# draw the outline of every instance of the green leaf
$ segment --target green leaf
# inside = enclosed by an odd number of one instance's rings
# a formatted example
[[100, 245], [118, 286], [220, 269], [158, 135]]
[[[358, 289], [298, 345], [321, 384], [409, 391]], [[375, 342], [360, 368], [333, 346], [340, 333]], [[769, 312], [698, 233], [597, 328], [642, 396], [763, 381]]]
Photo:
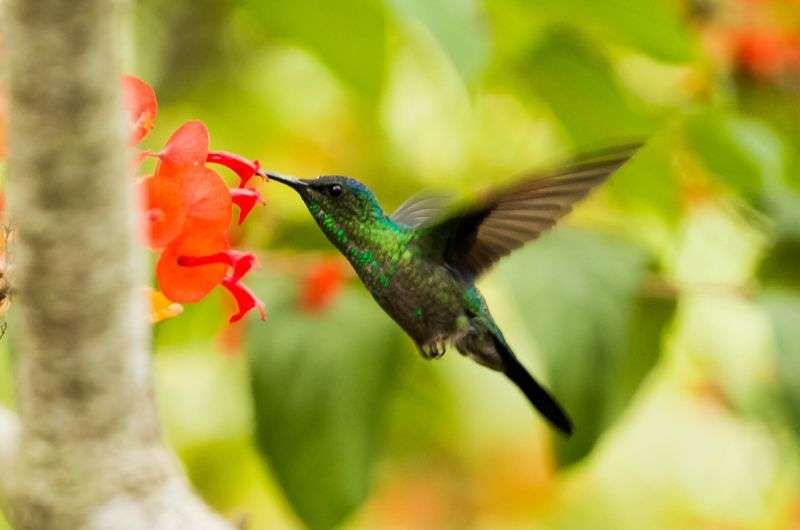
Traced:
[[335, 527], [363, 502], [369, 490], [381, 433], [383, 415], [393, 384], [399, 344], [399, 330], [389, 318], [376, 308], [373, 301], [361, 288], [350, 288], [343, 293], [334, 306], [321, 315], [309, 315], [295, 311], [296, 297], [291, 290], [276, 290], [263, 296], [270, 301], [270, 320], [265, 324], [258, 322], [248, 328], [247, 346], [251, 363], [258, 445], [296, 513], [311, 530], [325, 530]]
[[780, 134], [787, 146], [791, 146], [788, 164], [790, 168], [786, 173], [787, 184], [794, 189], [795, 193], [800, 193], [800, 107], [797, 103], [797, 97], [794, 91], [778, 83], [774, 84], [760, 82], [755, 79], [742, 79], [737, 82], [740, 107], [745, 113], [759, 118]]
[[273, 0], [245, 0], [245, 4], [256, 17], [266, 33], [271, 32], [305, 47], [329, 67], [334, 74], [357, 90], [364, 97], [373, 100], [380, 94], [383, 82], [386, 59], [386, 15], [383, 2], [376, 0], [311, 0], [300, 2]]
[[787, 146], [786, 155], [786, 164], [785, 177], [784, 181], [789, 191], [795, 194], [795, 196], [800, 196], [800, 151], [794, 146]]
[[641, 249], [616, 238], [563, 229], [545, 237], [535, 245], [528, 246], [501, 266], [500, 273], [511, 287], [512, 298], [525, 320], [525, 324], [544, 357], [549, 387], [571, 415], [575, 425], [575, 434], [568, 440], [558, 439], [555, 447], [561, 464], [574, 463], [589, 453], [602, 433], [613, 423], [625, 408], [643, 379], [659, 359], [662, 333], [674, 310], [673, 300], [643, 298], [640, 289], [647, 269], [648, 257]]
[[785, 185], [771, 186], [766, 190], [765, 203], [767, 210], [774, 222], [774, 231], [779, 238], [787, 238], [800, 240], [800, 193]]
[[613, 175], [608, 184], [609, 188], [614, 195], [624, 206], [654, 214], [673, 225], [678, 222], [681, 212], [679, 189], [672, 162], [674, 143], [672, 136], [659, 136], [650, 141], [621, 169]]
[[768, 287], [791, 288], [800, 292], [800, 239], [785, 238], [777, 241], [764, 258], [759, 267], [758, 276], [761, 283]]
[[473, 0], [389, 0], [389, 4], [402, 17], [419, 23], [426, 27], [439, 43], [463, 78], [468, 80], [474, 77], [485, 65], [489, 52], [489, 37], [486, 28], [481, 22], [479, 9]]
[[787, 158], [784, 179], [775, 179], [767, 183], [764, 190], [763, 206], [774, 222], [774, 232], [778, 239], [787, 239], [800, 240], [800, 154], [792, 147], [787, 147], [786, 154]]
[[559, 30], [550, 34], [527, 58], [524, 82], [526, 86], [530, 85], [549, 106], [577, 145], [582, 146], [615, 140], [627, 140], [644, 137], [652, 128], [650, 120], [627, 98], [605, 57], [598, 53], [596, 49], [576, 35]]
[[[800, 291], [793, 291], [786, 289], [768, 289], [760, 298], [760, 302], [765, 309], [773, 329], [776, 360], [776, 391], [783, 409], [788, 418], [785, 423], [791, 426], [796, 436], [800, 437]], [[795, 263], [796, 268], [800, 263]]]
[[221, 289], [216, 289], [200, 303], [183, 304], [183, 311], [179, 318], [168, 319], [158, 323], [153, 328], [153, 340], [156, 350], [179, 349], [191, 349], [193, 344], [212, 345], [227, 324], [225, 316], [230, 310], [227, 299], [229, 295]]
[[775, 134], [761, 122], [718, 110], [709, 110], [690, 117], [686, 125], [686, 133], [689, 146], [697, 155], [706, 168], [739, 193], [748, 198], [758, 198], [767, 183], [783, 182], [786, 162], [784, 146]]
[[664, 61], [679, 62], [689, 61], [693, 58], [695, 45], [678, 7], [677, 3], [669, 0], [652, 0], [644, 2], [640, 0], [610, 0], [603, 2], [592, 0], [540, 0], [534, 4], [536, 8], [560, 23], [565, 23], [592, 34], [600, 40], [615, 42], [635, 47], [644, 52]]

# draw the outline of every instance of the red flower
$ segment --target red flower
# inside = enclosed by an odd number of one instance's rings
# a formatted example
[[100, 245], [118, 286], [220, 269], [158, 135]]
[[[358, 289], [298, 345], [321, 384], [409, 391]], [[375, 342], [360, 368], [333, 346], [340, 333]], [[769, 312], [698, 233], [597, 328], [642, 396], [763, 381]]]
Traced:
[[144, 228], [149, 246], [153, 248], [163, 248], [178, 236], [183, 229], [187, 214], [180, 181], [161, 177], [148, 177], [139, 184], [140, 195], [144, 203], [144, 213], [143, 218]]
[[177, 260], [178, 265], [184, 267], [202, 267], [214, 264], [224, 264], [232, 269], [231, 273], [222, 279], [222, 284], [234, 297], [239, 308], [237, 313], [231, 317], [230, 322], [235, 322], [241, 319], [250, 309], [257, 308], [260, 314], [261, 319], [264, 320], [266, 315], [264, 305], [241, 281], [244, 275], [256, 265], [256, 259], [254, 253], [229, 250], [207, 255], [196, 256], [184, 255], [179, 256]]
[[255, 256], [252, 252], [245, 252], [233, 250], [226, 251], [202, 256], [195, 256], [183, 255], [178, 257], [178, 264], [187, 267], [192, 267], [213, 264], [224, 264], [232, 268], [232, 273], [227, 278], [236, 283], [257, 264]]
[[192, 120], [185, 123], [172, 134], [162, 151], [156, 154], [161, 160], [157, 171], [157, 175], [170, 176], [190, 166], [202, 166], [205, 162], [208, 155], [208, 148], [210, 139], [207, 127], [201, 122], [197, 120]]
[[249, 188], [232, 188], [230, 191], [231, 198], [234, 204], [238, 206], [240, 210], [238, 221], [238, 224], [241, 225], [257, 203], [264, 203], [259, 192], [257, 190]]
[[230, 292], [236, 301], [238, 306], [238, 312], [229, 318], [229, 322], [233, 323], [242, 319], [247, 312], [254, 308], [258, 310], [261, 320], [266, 320], [266, 312], [265, 307], [262, 301], [252, 293], [250, 289], [240, 282], [234, 281], [227, 277], [223, 282], [223, 286]]
[[340, 260], [328, 258], [313, 265], [302, 283], [300, 298], [300, 306], [302, 310], [313, 313], [322, 311], [331, 305], [341, 291], [344, 280], [344, 273]]
[[189, 266], [180, 264], [180, 259], [189, 256], [203, 256], [220, 253], [228, 250], [229, 245], [227, 240], [223, 234], [202, 234], [198, 236], [190, 232], [183, 235], [171, 243], [163, 252], [156, 266], [156, 276], [161, 290], [171, 300], [182, 303], [198, 302], [216, 286], [222, 282], [227, 272], [228, 266], [224, 263], [215, 262]]
[[122, 95], [123, 105], [129, 116], [129, 145], [136, 145], [146, 136], [153, 127], [157, 111], [157, 100], [154, 90], [148, 84], [133, 76], [122, 76]]
[[184, 231], [198, 234], [209, 234], [225, 232], [230, 224], [232, 212], [232, 201], [229, 190], [220, 177], [213, 171], [202, 166], [188, 168], [179, 174], [184, 202], [186, 207], [187, 215]]
[[260, 171], [260, 165], [258, 161], [252, 161], [236, 154], [223, 151], [218, 151], [214, 152], [209, 152], [207, 158], [207, 162], [212, 163], [219, 164], [229, 168], [239, 176], [240, 180], [239, 187], [244, 188], [250, 179]]
[[192, 234], [196, 236], [207, 234], [220, 234], [225, 233], [230, 223], [232, 208], [232, 201], [229, 190], [216, 173], [202, 166], [190, 166], [175, 172], [169, 177], [161, 175], [145, 179], [141, 184], [145, 203], [144, 221], [149, 243], [152, 248], [162, 248], [182, 234]]
[[[250, 309], [257, 308], [263, 320], [265, 316], [264, 305], [240, 280], [257, 264], [253, 253], [230, 250], [227, 236], [234, 202], [240, 208], [239, 223], [243, 222], [257, 202], [263, 202], [258, 191], [243, 187], [260, 169], [259, 164], [232, 153], [208, 151], [210, 139], [207, 127], [201, 121], [193, 120], [185, 123], [174, 132], [160, 152], [141, 152], [136, 162], [149, 155], [160, 159], [155, 176], [144, 179], [138, 184], [143, 206], [142, 225], [151, 248], [164, 248], [156, 266], [156, 277], [166, 301], [188, 303], [200, 301], [217, 285], [222, 285], [233, 295], [239, 309], [230, 322], [240, 320]], [[138, 143], [152, 128], [157, 109], [155, 95], [147, 84], [135, 77], [124, 77], [123, 82], [124, 102], [130, 118], [131, 144]], [[229, 168], [239, 176], [241, 188], [229, 189], [218, 174], [204, 166], [206, 162], [221, 164]]]

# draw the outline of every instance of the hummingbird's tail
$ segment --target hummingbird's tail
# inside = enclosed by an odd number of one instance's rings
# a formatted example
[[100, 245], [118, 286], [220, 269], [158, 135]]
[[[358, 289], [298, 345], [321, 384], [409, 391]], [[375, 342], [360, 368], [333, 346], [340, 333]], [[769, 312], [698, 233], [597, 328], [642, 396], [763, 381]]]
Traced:
[[556, 428], [568, 436], [572, 434], [572, 422], [559, 404], [530, 374], [518, 360], [513, 352], [502, 338], [490, 332], [496, 350], [502, 360], [502, 371], [525, 395], [534, 407]]

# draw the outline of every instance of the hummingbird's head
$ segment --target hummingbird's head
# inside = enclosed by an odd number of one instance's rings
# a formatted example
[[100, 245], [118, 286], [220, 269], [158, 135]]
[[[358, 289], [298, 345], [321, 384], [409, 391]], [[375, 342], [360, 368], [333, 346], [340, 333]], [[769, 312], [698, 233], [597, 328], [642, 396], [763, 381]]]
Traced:
[[300, 179], [266, 171], [266, 176], [271, 180], [287, 185], [297, 191], [316, 221], [329, 237], [344, 234], [352, 237], [357, 226], [384, 219], [384, 214], [375, 196], [365, 185], [354, 179], [342, 176], [321, 176], [314, 179]]

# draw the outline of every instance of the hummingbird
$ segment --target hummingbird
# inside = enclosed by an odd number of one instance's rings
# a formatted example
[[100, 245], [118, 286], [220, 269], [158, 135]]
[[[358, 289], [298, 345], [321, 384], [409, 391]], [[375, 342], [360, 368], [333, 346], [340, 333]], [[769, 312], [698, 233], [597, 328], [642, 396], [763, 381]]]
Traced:
[[502, 373], [517, 386], [535, 408], [557, 429], [568, 436], [572, 433], [572, 422], [557, 401], [522, 365], [503, 336], [475, 282], [500, 259], [546, 231], [571, 210], [573, 205], [627, 162], [641, 145], [622, 146], [580, 157], [552, 171], [525, 175], [514, 184], [491, 190], [465, 204], [459, 204], [446, 196], [424, 192], [411, 197], [390, 215], [385, 213], [374, 194], [362, 182], [345, 176], [329, 175], [303, 179], [263, 170], [263, 176], [288, 186], [296, 191], [326, 237], [346, 258], [380, 307], [411, 337], [424, 359], [434, 359], [442, 357], [449, 345], [481, 365]]

